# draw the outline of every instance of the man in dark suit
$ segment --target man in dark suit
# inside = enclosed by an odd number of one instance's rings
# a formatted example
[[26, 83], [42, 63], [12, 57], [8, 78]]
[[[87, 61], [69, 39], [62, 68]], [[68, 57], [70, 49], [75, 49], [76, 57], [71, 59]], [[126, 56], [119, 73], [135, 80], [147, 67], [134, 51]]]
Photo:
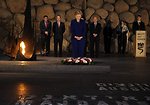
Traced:
[[110, 54], [111, 52], [111, 42], [113, 30], [111, 26], [111, 22], [109, 19], [106, 24], [106, 25], [103, 30], [104, 40], [104, 46], [105, 54]]
[[98, 20], [96, 16], [93, 17], [93, 21], [90, 25], [90, 55], [92, 58], [100, 56], [99, 55], [99, 49], [100, 39], [101, 25], [102, 24], [98, 23]]
[[63, 35], [65, 31], [65, 26], [63, 22], [61, 22], [61, 17], [62, 16], [58, 15], [56, 17], [56, 22], [53, 23], [53, 27], [54, 39], [54, 53], [56, 58], [58, 56], [57, 52], [58, 53], [57, 49], [58, 51], [58, 44], [59, 46], [59, 57], [63, 56], [62, 55], [62, 49], [63, 39]]
[[142, 23], [142, 19], [141, 15], [138, 15], [137, 18], [137, 22], [136, 20], [133, 24], [132, 30], [133, 28], [133, 34], [136, 35], [136, 31], [141, 30], [145, 30], [145, 25], [143, 21]]
[[45, 46], [46, 48], [46, 56], [49, 56], [50, 54], [50, 37], [52, 24], [51, 23], [48, 19], [48, 17], [46, 14], [43, 18], [43, 19], [40, 23], [41, 38], [41, 53], [43, 56], [44, 52]]

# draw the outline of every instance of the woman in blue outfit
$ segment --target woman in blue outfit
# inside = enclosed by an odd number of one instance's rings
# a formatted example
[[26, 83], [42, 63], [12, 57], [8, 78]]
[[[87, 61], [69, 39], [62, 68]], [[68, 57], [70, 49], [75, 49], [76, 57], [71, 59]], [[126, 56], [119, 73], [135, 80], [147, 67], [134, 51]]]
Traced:
[[75, 20], [74, 18], [71, 22], [71, 31], [72, 35], [71, 39], [72, 49], [72, 57], [76, 58], [81, 57], [81, 58], [84, 57], [84, 51], [86, 39], [85, 36], [86, 38], [86, 25], [85, 20], [81, 19], [82, 16], [82, 12], [80, 11], [76, 11], [75, 14]]

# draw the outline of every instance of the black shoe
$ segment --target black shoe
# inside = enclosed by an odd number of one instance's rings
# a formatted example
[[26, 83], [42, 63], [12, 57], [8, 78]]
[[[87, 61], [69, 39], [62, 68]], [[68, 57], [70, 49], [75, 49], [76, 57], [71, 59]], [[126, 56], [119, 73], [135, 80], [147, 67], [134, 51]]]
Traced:
[[14, 57], [10, 57], [10, 61], [15, 61], [17, 59]]
[[55, 54], [53, 55], [56, 57], [59, 55]]
[[48, 53], [46, 53], [46, 56], [50, 56], [50, 54]]
[[62, 54], [60, 54], [59, 57], [62, 57]]
[[99, 58], [99, 55], [96, 55], [95, 58]]

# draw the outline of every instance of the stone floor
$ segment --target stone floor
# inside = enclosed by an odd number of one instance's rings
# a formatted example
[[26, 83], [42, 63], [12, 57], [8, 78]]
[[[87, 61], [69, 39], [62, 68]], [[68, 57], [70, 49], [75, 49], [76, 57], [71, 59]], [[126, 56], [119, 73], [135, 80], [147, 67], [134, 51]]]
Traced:
[[60, 61], [64, 58], [46, 57], [42, 57], [38, 56], [37, 61], [8, 61], [7, 57], [0, 56], [0, 105], [150, 105], [150, 69], [149, 71], [150, 65], [150, 57], [138, 59], [128, 56], [103, 55], [99, 58], [93, 60], [97, 63], [94, 65], [88, 66], [66, 65], [62, 65]]

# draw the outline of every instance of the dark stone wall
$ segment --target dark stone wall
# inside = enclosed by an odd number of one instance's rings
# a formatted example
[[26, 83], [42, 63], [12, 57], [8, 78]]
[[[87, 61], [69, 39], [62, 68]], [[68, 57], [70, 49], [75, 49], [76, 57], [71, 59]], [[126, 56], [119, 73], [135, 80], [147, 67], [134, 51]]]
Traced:
[[[110, 19], [112, 23], [112, 27], [115, 29], [119, 22], [119, 19], [125, 19], [128, 24], [131, 30], [132, 24], [135, 20], [136, 15], [140, 13], [142, 16], [143, 20], [146, 25], [147, 33], [148, 31], [147, 44], [147, 51], [150, 52], [150, 22], [149, 18], [150, 14], [150, 0], [31, 0], [32, 6], [32, 22], [36, 17], [37, 21], [38, 22], [35, 22], [36, 29], [37, 41], [40, 34], [39, 25], [39, 23], [42, 19], [43, 15], [48, 15], [50, 20], [53, 22], [55, 19], [55, 15], [59, 14], [60, 15], [62, 16], [62, 21], [64, 21], [66, 26], [66, 31], [64, 35], [63, 51], [67, 51], [70, 44], [70, 33], [69, 29], [70, 25], [70, 21], [74, 18], [74, 12], [77, 10], [84, 10], [85, 12], [85, 17], [88, 23], [90, 21], [93, 15], [97, 15], [99, 17], [99, 21], [102, 25], [103, 28], [106, 22], [106, 19]], [[0, 49], [1, 49], [5, 50], [5, 52], [10, 52], [11, 45], [14, 41], [10, 40], [14, 38], [21, 36], [24, 23], [24, 13], [26, 5], [26, 0], [0, 0]], [[112, 42], [112, 50], [113, 52], [117, 52], [117, 47], [116, 40], [115, 38]], [[101, 33], [100, 50], [102, 53], [103, 51], [103, 36]], [[51, 40], [51, 50], [53, 50], [53, 37]]]

